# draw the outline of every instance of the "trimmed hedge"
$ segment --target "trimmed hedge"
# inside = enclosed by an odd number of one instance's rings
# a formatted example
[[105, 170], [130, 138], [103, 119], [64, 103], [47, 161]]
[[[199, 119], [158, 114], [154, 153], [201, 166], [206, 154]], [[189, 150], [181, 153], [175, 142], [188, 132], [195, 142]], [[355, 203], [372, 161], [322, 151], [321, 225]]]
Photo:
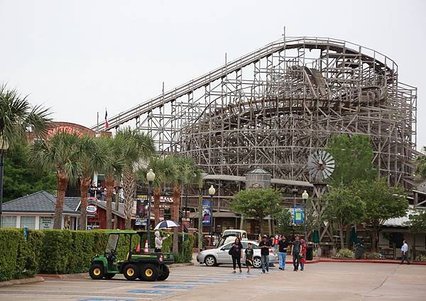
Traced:
[[18, 250], [22, 234], [21, 234], [19, 229], [3, 229], [0, 232], [0, 241], [1, 245], [0, 250], [0, 281], [10, 280], [16, 277], [17, 266], [18, 256]]
[[[3, 229], [0, 229], [0, 281], [34, 276], [37, 273], [62, 274], [88, 272], [91, 260], [96, 254], [103, 254], [107, 243], [108, 232], [102, 230], [86, 231], [54, 230], [29, 230], [25, 239], [23, 229]], [[191, 234], [185, 234], [185, 240], [182, 245], [182, 236], [179, 232], [179, 254], [174, 254], [175, 262], [188, 262], [192, 260], [192, 250], [194, 242], [194, 236]], [[128, 242], [129, 236], [122, 236], [118, 245], [118, 254], [124, 257], [128, 252]], [[163, 242], [163, 252], [170, 252], [172, 241], [172, 235]], [[139, 239], [139, 236], [133, 236], [132, 249], [135, 249]], [[154, 231], [152, 232], [150, 247], [154, 247]], [[142, 250], [144, 247], [145, 233], [141, 246]]]

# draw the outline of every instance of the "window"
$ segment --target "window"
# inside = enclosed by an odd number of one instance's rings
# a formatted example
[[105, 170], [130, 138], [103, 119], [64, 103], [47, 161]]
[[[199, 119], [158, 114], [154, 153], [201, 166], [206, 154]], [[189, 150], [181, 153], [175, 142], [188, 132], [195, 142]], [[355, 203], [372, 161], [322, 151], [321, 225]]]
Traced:
[[20, 223], [20, 228], [28, 227], [26, 228], [30, 229], [35, 229], [35, 216], [21, 216]]
[[17, 217], [15, 216], [2, 216], [2, 228], [16, 228], [16, 221]]

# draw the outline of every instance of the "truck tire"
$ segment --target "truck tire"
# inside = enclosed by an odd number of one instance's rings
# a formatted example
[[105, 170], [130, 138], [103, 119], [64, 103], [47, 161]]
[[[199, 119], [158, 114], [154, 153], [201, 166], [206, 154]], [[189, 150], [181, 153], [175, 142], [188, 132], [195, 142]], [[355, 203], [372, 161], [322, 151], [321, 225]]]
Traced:
[[160, 273], [157, 279], [159, 281], [163, 281], [167, 279], [170, 273], [170, 271], [167, 265], [162, 265], [160, 269]]
[[129, 264], [124, 267], [124, 273], [123, 271], [124, 277], [128, 280], [134, 280], [138, 278], [139, 276], [139, 270], [137, 266], [133, 264]]
[[140, 276], [142, 280], [149, 281], [155, 281], [158, 279], [159, 273], [158, 267], [152, 264], [146, 264], [142, 266], [141, 270], [141, 274]]
[[89, 270], [89, 274], [91, 278], [95, 280], [99, 280], [103, 278], [104, 276], [104, 267], [102, 264], [98, 263], [93, 263], [95, 264], [92, 264]]

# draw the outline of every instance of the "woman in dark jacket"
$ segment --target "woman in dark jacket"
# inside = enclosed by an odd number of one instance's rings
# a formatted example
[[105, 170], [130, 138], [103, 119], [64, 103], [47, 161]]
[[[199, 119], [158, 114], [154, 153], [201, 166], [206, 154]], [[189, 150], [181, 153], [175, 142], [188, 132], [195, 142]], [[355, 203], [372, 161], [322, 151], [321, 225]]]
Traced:
[[238, 263], [239, 270], [241, 274], [242, 270], [241, 267], [241, 263], [242, 251], [243, 247], [241, 243], [239, 238], [237, 237], [232, 245], [230, 251], [229, 249], [229, 253], [232, 257], [233, 267], [233, 273], [236, 273], [236, 266]]

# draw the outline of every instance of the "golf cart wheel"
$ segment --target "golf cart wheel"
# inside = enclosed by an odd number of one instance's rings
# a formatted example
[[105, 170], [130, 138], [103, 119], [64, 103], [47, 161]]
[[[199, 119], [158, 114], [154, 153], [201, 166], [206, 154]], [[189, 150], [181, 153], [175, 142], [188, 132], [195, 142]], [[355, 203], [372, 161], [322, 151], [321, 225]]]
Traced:
[[166, 265], [162, 265], [161, 269], [160, 270], [160, 274], [157, 279], [159, 281], [163, 281], [167, 279], [170, 273], [170, 271], [168, 267]]
[[96, 263], [94, 264], [92, 264], [91, 268], [90, 266], [89, 274], [92, 279], [98, 280], [103, 278], [104, 276], [104, 268], [102, 264]]
[[105, 275], [105, 279], [109, 280], [113, 278], [115, 275], [115, 273], [106, 273]]
[[253, 267], [256, 268], [260, 268], [262, 266], [261, 259], [260, 257], [254, 257], [253, 260]]
[[147, 264], [142, 266], [141, 275], [141, 279], [147, 281], [155, 281], [158, 279], [159, 273], [158, 269], [155, 265], [149, 264]]
[[207, 266], [215, 266], [216, 264], [216, 260], [214, 256], [209, 255], [209, 256], [206, 257], [204, 261], [204, 262], [206, 265]]
[[124, 275], [127, 280], [134, 280], [139, 277], [139, 273], [138, 268], [136, 265], [132, 264], [129, 264], [125, 266], [124, 271]]

